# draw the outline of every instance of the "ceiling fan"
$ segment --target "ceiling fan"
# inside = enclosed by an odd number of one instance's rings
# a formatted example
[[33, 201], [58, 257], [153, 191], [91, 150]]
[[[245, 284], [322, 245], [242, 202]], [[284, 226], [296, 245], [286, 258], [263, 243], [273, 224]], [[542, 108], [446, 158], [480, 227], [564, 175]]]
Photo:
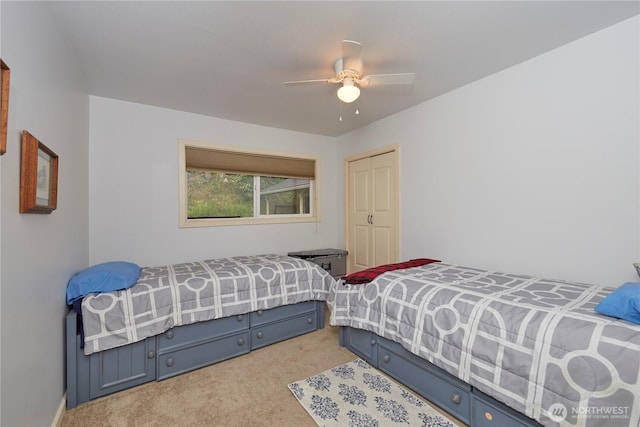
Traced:
[[328, 79], [306, 80], [285, 82], [285, 86], [292, 86], [324, 83], [332, 84], [341, 83], [342, 85], [337, 92], [337, 96], [342, 102], [349, 103], [354, 102], [360, 96], [360, 88], [365, 88], [370, 86], [385, 85], [413, 84], [415, 73], [378, 74], [366, 75], [362, 76], [361, 44], [357, 42], [349, 40], [342, 40], [342, 57], [337, 60], [334, 65], [336, 76]]

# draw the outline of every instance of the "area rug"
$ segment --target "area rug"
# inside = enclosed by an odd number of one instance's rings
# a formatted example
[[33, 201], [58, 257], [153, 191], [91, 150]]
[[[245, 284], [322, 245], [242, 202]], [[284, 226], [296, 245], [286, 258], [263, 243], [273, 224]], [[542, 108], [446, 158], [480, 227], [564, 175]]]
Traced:
[[397, 425], [431, 427], [453, 427], [461, 425], [436, 411], [426, 401], [397, 384], [360, 358], [350, 362], [294, 383], [287, 385], [294, 395], [319, 426], [334, 426], [383, 427]]

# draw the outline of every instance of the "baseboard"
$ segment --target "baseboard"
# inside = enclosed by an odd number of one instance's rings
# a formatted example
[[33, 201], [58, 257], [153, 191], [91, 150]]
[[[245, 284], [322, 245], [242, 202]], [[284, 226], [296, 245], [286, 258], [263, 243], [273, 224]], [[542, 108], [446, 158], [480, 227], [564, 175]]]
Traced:
[[66, 411], [66, 392], [65, 392], [62, 399], [57, 411], [51, 427], [60, 427], [62, 426], [62, 422]]

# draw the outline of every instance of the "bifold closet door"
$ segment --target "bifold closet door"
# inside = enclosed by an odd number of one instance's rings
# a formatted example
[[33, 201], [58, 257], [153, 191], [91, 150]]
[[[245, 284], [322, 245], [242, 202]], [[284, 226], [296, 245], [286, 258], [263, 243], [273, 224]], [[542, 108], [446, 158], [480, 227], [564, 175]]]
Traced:
[[349, 272], [357, 271], [379, 265], [397, 262], [397, 235], [398, 231], [396, 225], [397, 205], [396, 158], [396, 152], [389, 152], [383, 154], [372, 156], [350, 162], [348, 168], [349, 237]]

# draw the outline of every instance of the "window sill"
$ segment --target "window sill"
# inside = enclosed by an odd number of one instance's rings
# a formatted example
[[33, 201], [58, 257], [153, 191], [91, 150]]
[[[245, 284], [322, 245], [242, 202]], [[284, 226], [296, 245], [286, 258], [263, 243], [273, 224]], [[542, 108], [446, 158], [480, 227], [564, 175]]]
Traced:
[[266, 224], [304, 223], [318, 222], [319, 218], [316, 216], [309, 216], [307, 217], [301, 217], [297, 218], [291, 217], [267, 218], [266, 217], [260, 218], [205, 218], [181, 220], [179, 227], [182, 228], [208, 227], [225, 226], [245, 225]]

